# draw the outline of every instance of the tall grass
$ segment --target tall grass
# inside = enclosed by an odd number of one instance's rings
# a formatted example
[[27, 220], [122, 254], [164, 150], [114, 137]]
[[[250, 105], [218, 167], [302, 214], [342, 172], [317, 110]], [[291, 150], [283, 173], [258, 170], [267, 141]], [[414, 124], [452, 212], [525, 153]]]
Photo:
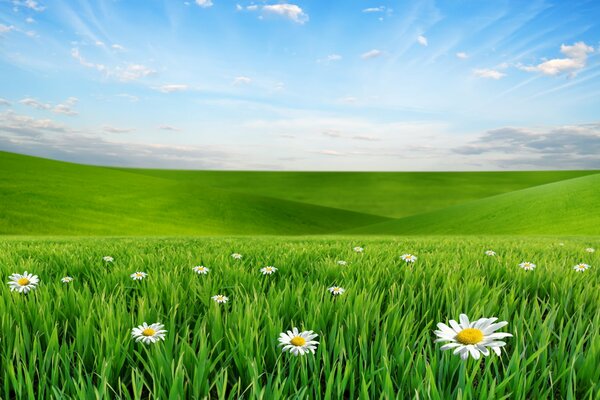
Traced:
[[[0, 242], [0, 269], [5, 282], [11, 273], [33, 272], [41, 278], [40, 287], [26, 295], [11, 292], [5, 283], [0, 290], [0, 398], [60, 399], [67, 398], [179, 399], [183, 398], [254, 399], [304, 398], [327, 399], [349, 398], [514, 399], [597, 399], [600, 395], [600, 287], [599, 283], [600, 253], [585, 253], [585, 247], [600, 247], [598, 239], [421, 238], [360, 240], [344, 238], [287, 239], [273, 238], [168, 239], [5, 239]], [[435, 323], [457, 318], [463, 312], [474, 318], [495, 316], [510, 323], [504, 330], [513, 333], [501, 356], [464, 362], [433, 343]], [[297, 358], [280, 351], [277, 340], [279, 333], [295, 326], [317, 332], [320, 343], [316, 354]], [[162, 322], [168, 331], [166, 341], [151, 345], [136, 344], [130, 337], [131, 328], [145, 322]], [[410, 267], [398, 259], [405, 251], [418, 255], [418, 261]], [[333, 298], [326, 288], [335, 284], [347, 289], [341, 297]], [[280, 269], [273, 276], [261, 276], [259, 268], [270, 264]], [[209, 298], [218, 292], [231, 298], [228, 304], [218, 305]], [[593, 265], [587, 272], [577, 274], [571, 267], [580, 261]], [[536, 271], [526, 272], [517, 267], [522, 260], [537, 263]], [[140, 282], [130, 280], [130, 272], [147, 271], [150, 277]], [[193, 273], [192, 266], [202, 264], [212, 269], [206, 276]], [[68, 274], [76, 279], [70, 284], [62, 284], [59, 279]], [[108, 265], [101, 260], [104, 255], [114, 256], [115, 262]], [[353, 253], [352, 246], [365, 246], [364, 254]], [[498, 252], [496, 258], [483, 255], [488, 248]], [[241, 261], [229, 257], [235, 251], [245, 255]], [[348, 266], [337, 265], [336, 260], [348, 260]]]

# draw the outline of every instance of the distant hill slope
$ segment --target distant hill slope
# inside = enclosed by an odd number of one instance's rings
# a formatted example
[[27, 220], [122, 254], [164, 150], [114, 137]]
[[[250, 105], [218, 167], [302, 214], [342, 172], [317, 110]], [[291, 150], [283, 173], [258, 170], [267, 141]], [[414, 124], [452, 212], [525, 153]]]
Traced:
[[249, 194], [232, 193], [214, 188], [107, 168], [79, 165], [7, 153], [0, 153], [0, 234], [112, 235], [176, 235], [209, 234], [303, 234], [328, 233], [386, 220], [386, 218], [348, 211]]
[[[207, 235], [266, 234], [281, 235], [322, 234], [342, 232], [403, 234], [408, 233], [477, 232], [490, 226], [477, 221], [465, 222], [463, 213], [480, 203], [485, 215], [485, 205], [497, 199], [522, 193], [522, 189], [541, 190], [547, 186], [536, 186], [555, 181], [558, 189], [580, 177], [597, 173], [597, 171], [444, 173], [382, 173], [185, 171], [113, 168], [73, 164], [0, 151], [0, 234], [63, 235]], [[516, 202], [505, 211], [517, 215], [514, 227], [526, 223], [519, 218], [542, 218], [524, 213]], [[594, 197], [585, 187], [571, 189], [582, 192], [579, 197]], [[551, 214], [556, 210], [535, 205], [534, 209]], [[407, 221], [416, 221], [409, 230], [405, 230]], [[577, 211], [573, 208], [568, 214], [577, 219]], [[516, 232], [515, 228], [491, 233]], [[438, 226], [431, 218], [446, 222]], [[579, 203], [573, 207], [592, 207]], [[544, 196], [553, 196], [551, 189]]]
[[356, 229], [348, 233], [406, 235], [413, 234], [477, 234], [556, 235], [600, 235], [600, 173], [553, 183], [499, 195], [427, 213], [412, 216], [370, 226]]

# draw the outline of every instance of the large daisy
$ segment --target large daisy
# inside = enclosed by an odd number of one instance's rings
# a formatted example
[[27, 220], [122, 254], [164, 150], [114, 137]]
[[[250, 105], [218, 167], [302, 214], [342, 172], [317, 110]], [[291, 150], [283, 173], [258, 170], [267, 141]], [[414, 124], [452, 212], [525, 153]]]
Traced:
[[299, 332], [297, 328], [295, 327], [290, 331], [280, 333], [279, 342], [279, 346], [282, 346], [282, 353], [287, 351], [296, 356], [307, 354], [309, 351], [314, 354], [319, 342], [314, 340], [312, 340], [319, 336], [312, 331], [307, 331]]
[[401, 259], [407, 263], [414, 263], [417, 259], [417, 257], [411, 254], [403, 254], [401, 257]]
[[229, 298], [223, 295], [217, 295], [210, 297], [217, 303], [222, 304], [228, 302]]
[[37, 275], [29, 274], [26, 270], [22, 275], [15, 273], [9, 276], [9, 280], [8, 284], [11, 291], [16, 291], [20, 293], [28, 293], [30, 290], [35, 289], [39, 282], [39, 279]]
[[590, 265], [584, 263], [580, 263], [576, 265], [572, 268], [577, 272], [583, 272], [589, 268], [590, 268]]
[[531, 271], [535, 269], [536, 268], [536, 264], [529, 262], [523, 262], [519, 264], [519, 267], [527, 271]]
[[148, 274], [144, 272], [139, 271], [130, 275], [130, 277], [134, 280], [140, 280], [140, 281], [148, 276]]
[[593, 248], [586, 248], [586, 252], [590, 253], [594, 253], [595, 251], [595, 249]]
[[142, 342], [146, 344], [154, 343], [160, 340], [165, 340], [165, 335], [167, 331], [163, 329], [164, 325], [160, 323], [156, 323], [149, 325], [145, 322], [143, 324], [135, 328], [133, 328], [131, 333], [133, 338], [135, 338], [136, 342]]
[[273, 266], [267, 266], [265, 267], [260, 269], [260, 272], [264, 275], [270, 275], [276, 272], [277, 270], [277, 268]]
[[204, 266], [195, 266], [194, 268], [193, 266], [193, 271], [199, 274], [203, 274], [206, 275], [210, 271], [209, 268], [208, 268]]
[[506, 321], [495, 323], [498, 318], [481, 318], [471, 323], [465, 314], [461, 314], [458, 323], [454, 320], [449, 321], [449, 326], [443, 323], [437, 323], [439, 330], [433, 331], [438, 338], [434, 342], [449, 342], [441, 346], [441, 350], [445, 350], [454, 349], [453, 354], [459, 355], [464, 360], [470, 356], [475, 359], [479, 359], [481, 355], [487, 356], [490, 355], [490, 348], [498, 355], [502, 354], [500, 348], [507, 344], [500, 340], [507, 337], [512, 337], [512, 334], [504, 332], [495, 332], [499, 329], [507, 325]]

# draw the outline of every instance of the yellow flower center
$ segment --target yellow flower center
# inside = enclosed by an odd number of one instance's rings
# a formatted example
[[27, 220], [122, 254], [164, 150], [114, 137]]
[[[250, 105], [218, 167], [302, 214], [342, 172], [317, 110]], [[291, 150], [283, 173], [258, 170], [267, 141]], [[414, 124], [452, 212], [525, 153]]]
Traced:
[[142, 333], [143, 336], [152, 336], [157, 332], [153, 329], [151, 328], [147, 328], [143, 330]]
[[297, 346], [302, 346], [306, 344], [306, 340], [303, 337], [297, 336], [293, 338], [292, 338], [290, 342], [292, 345]]
[[25, 286], [29, 284], [30, 282], [31, 281], [27, 278], [23, 277], [16, 282], [21, 286]]
[[457, 334], [455, 339], [461, 343], [467, 345], [471, 345], [476, 344], [482, 341], [484, 337], [484, 335], [482, 331], [478, 329], [472, 328], [466, 328]]

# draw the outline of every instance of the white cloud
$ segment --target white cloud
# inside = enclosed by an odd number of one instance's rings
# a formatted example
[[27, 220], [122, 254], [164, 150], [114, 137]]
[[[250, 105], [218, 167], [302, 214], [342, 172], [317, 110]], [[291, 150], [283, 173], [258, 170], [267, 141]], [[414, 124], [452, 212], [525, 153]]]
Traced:
[[0, 106], [10, 106], [11, 104], [8, 100], [1, 98], [0, 99]]
[[357, 102], [358, 100], [356, 97], [352, 96], [346, 96], [341, 98], [340, 97], [339, 101], [346, 104], [353, 104]]
[[420, 35], [417, 37], [417, 41], [420, 45], [424, 46], [428, 46], [428, 41], [426, 37], [422, 35]]
[[122, 45], [118, 44], [114, 44], [110, 47], [113, 49], [119, 51], [124, 51], [125, 49]]
[[383, 12], [387, 9], [385, 8], [387, 7], [381, 6], [377, 7], [374, 7], [366, 8], [361, 11], [364, 13], [372, 13]]
[[150, 68], [140, 64], [129, 64], [125, 66], [120, 66], [113, 68], [109, 68], [103, 64], [99, 64], [87, 61], [81, 54], [78, 48], [72, 48], [71, 53], [72, 57], [76, 59], [84, 67], [95, 69], [109, 77], [113, 77], [125, 82], [132, 81], [152, 75], [156, 73], [156, 71]]
[[329, 137], [335, 138], [339, 138], [343, 136], [342, 135], [340, 131], [333, 129], [329, 129], [327, 130], [322, 132], [322, 135]]
[[50, 104], [44, 103], [32, 98], [25, 98], [21, 100], [20, 99], [19, 103], [34, 108], [42, 110], [47, 110], [51, 108], [52, 107]]
[[457, 58], [462, 59], [467, 59], [469, 57], [467, 53], [465, 52], [457, 52], [456, 55]]
[[105, 47], [105, 43], [101, 41], [97, 40], [95, 43], [96, 46], [101, 47]]
[[506, 76], [506, 74], [502, 72], [492, 69], [475, 69], [474, 71], [473, 69], [473, 74], [478, 77], [496, 80], [498, 80]]
[[366, 60], [367, 59], [371, 59], [379, 57], [383, 55], [383, 52], [377, 49], [373, 49], [371, 50], [366, 52], [361, 55], [361, 58]]
[[185, 91], [189, 89], [189, 86], [185, 84], [168, 84], [153, 88], [163, 93], [169, 93]]
[[330, 156], [343, 156], [344, 154], [334, 150], [320, 150], [322, 151], [317, 151], [317, 153]]
[[548, 60], [533, 66], [519, 66], [520, 69], [529, 72], [539, 72], [545, 75], [554, 76], [564, 73], [568, 73], [573, 78], [579, 70], [583, 69], [586, 65], [588, 54], [594, 52], [594, 48], [582, 42], [578, 42], [572, 45], [561, 45], [560, 52], [566, 56], [566, 58], [557, 58]]
[[15, 27], [11, 25], [9, 26], [2, 24], [0, 24], [0, 34], [7, 33], [14, 30], [15, 28]]
[[[291, 20], [299, 24], [303, 24], [309, 20], [309, 16], [297, 5], [293, 4], [283, 3], [284, 4], [266, 5], [262, 6], [262, 11], [267, 14], [274, 14]], [[251, 9], [249, 5], [246, 9], [251, 10], [256, 10], [255, 8]]]
[[106, 125], [102, 127], [103, 131], [110, 133], [130, 133], [135, 131], [135, 129], [131, 128], [119, 128], [108, 125]]
[[19, 7], [19, 6], [23, 7], [28, 8], [35, 11], [40, 12], [45, 10], [45, 7], [39, 4], [37, 1], [33, 0], [23, 0], [25, 1], [19, 0], [13, 0], [13, 4], [15, 7]]
[[139, 97], [130, 94], [124, 93], [123, 93], [115, 95], [118, 97], [121, 97], [126, 99], [130, 101], [131, 102], [135, 102], [139, 101]]
[[181, 129], [175, 127], [170, 125], [160, 125], [158, 128], [158, 129], [166, 131], [181, 131]]
[[256, 5], [250, 5], [245, 8], [249, 11], [254, 11], [258, 10], [258, 6]]
[[329, 64], [330, 63], [340, 61], [342, 58], [342, 56], [338, 54], [329, 54], [329, 55], [322, 59], [317, 59], [317, 63]]
[[213, 2], [210, 0], [195, 0], [195, 3], [199, 6], [203, 8], [208, 8], [213, 6]]
[[238, 76], [233, 80], [232, 84], [236, 86], [245, 85], [247, 85], [251, 83], [252, 82], [251, 78], [244, 76]]
[[31, 17], [27, 17], [25, 21], [30, 24], [35, 23], [35, 20]]
[[62, 114], [72, 116], [79, 114], [71, 108], [77, 103], [78, 99], [74, 97], [69, 97], [64, 103], [53, 105], [48, 103], [44, 103], [32, 98], [24, 98], [18, 102], [22, 104], [34, 108], [41, 110], [49, 110], [57, 114]]

